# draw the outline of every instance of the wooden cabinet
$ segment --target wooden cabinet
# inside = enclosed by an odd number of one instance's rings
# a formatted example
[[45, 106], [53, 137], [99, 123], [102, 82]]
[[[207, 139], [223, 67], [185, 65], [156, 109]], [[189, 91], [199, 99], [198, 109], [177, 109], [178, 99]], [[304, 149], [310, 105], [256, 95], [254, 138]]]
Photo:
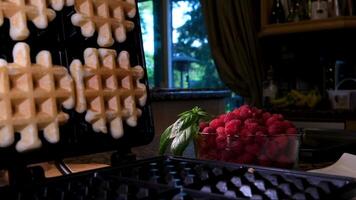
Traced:
[[279, 71], [276, 76], [282, 80], [279, 88], [283, 87], [285, 93], [292, 89], [296, 89], [296, 82], [302, 79], [303, 81], [310, 82], [312, 86], [317, 85], [319, 90], [323, 95], [323, 101], [315, 109], [290, 107], [286, 108], [274, 108], [273, 111], [282, 113], [292, 120], [301, 121], [336, 121], [345, 123], [345, 129], [356, 130], [355, 111], [347, 110], [332, 110], [326, 92], [325, 79], [326, 81], [325, 73], [326, 67], [335, 64], [336, 60], [340, 59], [350, 63], [350, 66], [354, 67], [356, 73], [356, 16], [342, 16], [324, 19], [314, 20], [304, 20], [297, 22], [291, 22], [276, 24], [270, 24], [269, 20], [271, 12], [273, 0], [260, 0], [261, 16], [260, 22], [261, 28], [258, 35], [262, 46], [262, 50], [266, 68], [266, 73], [270, 65], [274, 66], [275, 71]]
[[272, 6], [273, 0], [261, 0], [261, 30], [258, 37], [274, 36], [287, 34], [294, 33], [313, 32], [318, 31], [332, 30], [343, 29], [356, 28], [356, 16], [342, 16], [325, 19], [313, 20], [305, 20], [297, 22], [290, 22], [278, 24], [269, 24], [269, 17], [271, 13]]

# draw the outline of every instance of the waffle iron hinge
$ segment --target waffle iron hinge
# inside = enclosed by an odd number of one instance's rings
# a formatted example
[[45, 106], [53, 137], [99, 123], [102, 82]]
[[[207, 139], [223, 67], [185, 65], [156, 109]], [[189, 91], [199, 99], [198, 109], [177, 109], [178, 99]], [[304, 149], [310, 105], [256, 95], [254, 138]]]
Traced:
[[37, 183], [45, 179], [45, 174], [44, 169], [40, 166], [37, 165], [35, 166], [18, 165], [16, 166], [10, 167], [8, 170], [8, 174], [9, 186], [15, 188], [21, 188], [25, 185], [27, 185], [31, 183]]

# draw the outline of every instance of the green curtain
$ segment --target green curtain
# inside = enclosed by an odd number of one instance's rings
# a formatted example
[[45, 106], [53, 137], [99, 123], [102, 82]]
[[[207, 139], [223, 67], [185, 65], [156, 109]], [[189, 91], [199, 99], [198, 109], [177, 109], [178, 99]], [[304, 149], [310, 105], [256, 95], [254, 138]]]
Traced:
[[233, 91], [244, 97], [249, 104], [260, 107], [262, 104], [262, 84], [263, 70], [258, 41], [256, 26], [256, 16], [254, 13], [253, 1], [249, 0], [201, 0], [202, 8], [208, 32], [208, 37], [211, 47], [214, 60], [216, 64], [220, 76], [224, 83]]

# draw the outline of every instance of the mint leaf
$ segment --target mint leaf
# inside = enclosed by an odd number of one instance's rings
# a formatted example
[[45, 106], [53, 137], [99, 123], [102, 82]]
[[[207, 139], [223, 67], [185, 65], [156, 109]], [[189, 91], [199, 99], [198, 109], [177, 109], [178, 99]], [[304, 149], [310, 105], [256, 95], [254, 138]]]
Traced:
[[179, 135], [173, 139], [171, 146], [171, 150], [174, 155], [179, 155], [181, 156], [186, 148], [189, 144], [189, 143], [192, 139], [193, 134], [192, 133], [192, 129], [193, 128], [189, 127], [181, 131]]
[[163, 155], [165, 152], [170, 143], [172, 142], [173, 138], [170, 138], [171, 134], [171, 132], [173, 125], [170, 126], [162, 133], [160, 137], [159, 152], [160, 155]]
[[189, 142], [196, 138], [199, 130], [199, 122], [202, 120], [207, 120], [209, 117], [208, 113], [207, 113], [198, 107], [194, 107], [194, 108], [188, 111], [183, 112], [178, 115], [179, 118], [170, 126], [163, 132], [161, 136], [160, 141], [159, 153], [162, 154], [166, 151], [167, 147], [170, 145], [171, 152], [175, 155], [182, 155], [184, 151], [189, 144]]

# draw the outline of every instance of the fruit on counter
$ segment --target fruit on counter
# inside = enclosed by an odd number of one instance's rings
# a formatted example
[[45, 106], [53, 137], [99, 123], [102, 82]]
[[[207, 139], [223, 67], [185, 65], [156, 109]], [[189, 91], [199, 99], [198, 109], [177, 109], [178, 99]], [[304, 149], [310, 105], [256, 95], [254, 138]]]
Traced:
[[269, 113], [257, 108], [246, 105], [244, 105], [228, 113], [223, 114], [211, 120], [209, 124], [205, 122], [200, 125], [200, 131], [202, 132], [198, 138], [198, 154], [200, 159], [214, 159], [247, 164], [257, 164], [265, 166], [286, 167], [292, 167], [296, 159], [297, 131], [294, 125], [289, 121], [284, 119], [283, 115]]
[[313, 89], [305, 93], [301, 91], [297, 90], [292, 90], [285, 96], [280, 98], [274, 99], [273, 99], [269, 102], [275, 107], [282, 108], [291, 106], [304, 107], [313, 108], [320, 102], [322, 97], [321, 96], [318, 90]]

